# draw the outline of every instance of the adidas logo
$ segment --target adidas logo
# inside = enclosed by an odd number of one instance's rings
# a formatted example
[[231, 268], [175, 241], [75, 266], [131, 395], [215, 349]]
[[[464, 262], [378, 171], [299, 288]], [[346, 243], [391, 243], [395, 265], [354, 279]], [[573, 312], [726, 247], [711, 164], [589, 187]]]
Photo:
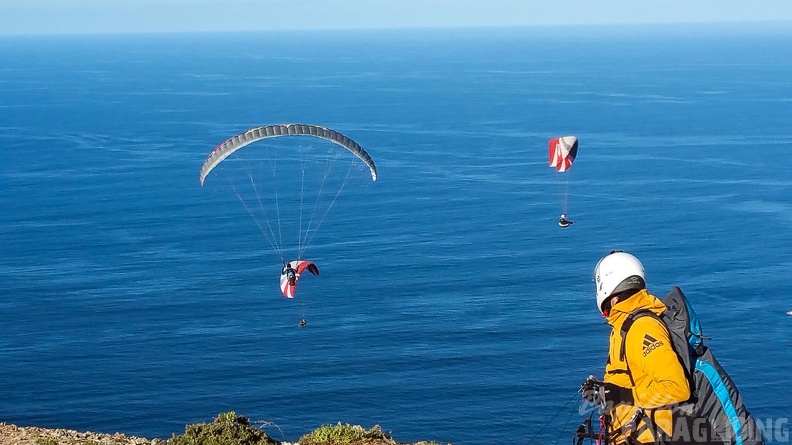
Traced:
[[643, 357], [645, 357], [657, 348], [663, 345], [664, 343], [654, 338], [648, 334], [646, 334], [643, 341]]

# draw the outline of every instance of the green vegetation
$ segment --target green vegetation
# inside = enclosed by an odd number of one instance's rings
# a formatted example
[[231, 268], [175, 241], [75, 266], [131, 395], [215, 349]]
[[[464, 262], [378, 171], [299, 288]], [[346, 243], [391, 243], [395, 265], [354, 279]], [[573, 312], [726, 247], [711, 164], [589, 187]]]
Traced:
[[340, 422], [336, 425], [323, 425], [312, 432], [301, 437], [299, 441], [300, 445], [364, 445], [385, 444], [394, 445], [397, 443], [390, 436], [383, 432], [379, 426], [374, 426], [369, 431], [358, 425], [342, 424]]
[[[185, 426], [185, 433], [181, 435], [175, 435], [161, 444], [166, 445], [282, 445], [279, 441], [272, 438], [259, 428], [252, 426], [248, 418], [239, 416], [234, 411], [219, 414], [212, 423], [202, 423]], [[368, 430], [358, 425], [343, 424], [339, 422], [335, 425], [324, 425], [301, 437], [297, 445], [402, 445], [394, 440], [377, 425]], [[412, 445], [441, 445], [437, 442], [419, 442]], [[49, 443], [38, 443], [35, 445], [56, 445]]]
[[219, 414], [212, 423], [205, 423], [186, 425], [184, 435], [175, 435], [167, 441], [167, 445], [277, 445], [279, 442], [271, 438], [263, 431], [255, 427], [251, 426], [248, 418], [236, 415], [234, 411]]

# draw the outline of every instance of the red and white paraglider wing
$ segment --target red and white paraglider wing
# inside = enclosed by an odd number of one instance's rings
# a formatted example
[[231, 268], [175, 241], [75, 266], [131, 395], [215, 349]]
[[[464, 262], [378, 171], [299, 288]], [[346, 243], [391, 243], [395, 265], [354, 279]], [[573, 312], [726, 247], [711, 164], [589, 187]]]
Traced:
[[578, 139], [574, 136], [566, 136], [550, 139], [548, 144], [549, 158], [549, 166], [556, 168], [558, 172], [565, 172], [570, 168], [576, 157], [578, 148]]
[[313, 263], [309, 261], [304, 260], [300, 260], [296, 262], [297, 264], [296, 268], [298, 277], [307, 269], [311, 274], [319, 276], [319, 271], [317, 266]]
[[558, 144], [559, 138], [554, 138], [549, 140], [548, 144], [549, 160], [549, 166], [551, 167], [558, 168], [559, 162], [561, 161], [560, 152], [558, 149]]
[[294, 284], [290, 284], [289, 282], [287, 273], [283, 270], [280, 276], [280, 287], [283, 294], [287, 298], [293, 298], [296, 286], [296, 276]]
[[307, 270], [314, 275], [319, 275], [318, 267], [312, 262], [304, 260], [296, 260], [294, 261], [288, 262], [295, 271], [293, 284], [289, 282], [288, 274], [283, 270], [280, 277], [280, 287], [283, 294], [286, 298], [294, 298], [296, 286], [302, 273]]

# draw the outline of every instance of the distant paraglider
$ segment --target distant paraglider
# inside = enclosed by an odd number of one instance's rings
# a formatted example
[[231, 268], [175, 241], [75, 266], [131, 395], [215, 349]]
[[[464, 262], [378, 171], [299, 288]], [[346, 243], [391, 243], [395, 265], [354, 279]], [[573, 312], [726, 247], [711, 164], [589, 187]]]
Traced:
[[561, 227], [565, 228], [575, 223], [572, 221], [567, 219], [565, 214], [561, 214], [561, 216], [558, 223], [560, 227]]
[[563, 176], [564, 182], [563, 187], [561, 216], [558, 223], [560, 227], [565, 228], [574, 223], [567, 218], [568, 191], [569, 181], [568, 172], [576, 158], [578, 149], [578, 139], [574, 136], [564, 136], [550, 139], [548, 143], [549, 161], [549, 166], [556, 169], [559, 175]]
[[[294, 298], [296, 286], [302, 273], [307, 270], [314, 275], [319, 275], [318, 266], [301, 258], [343, 190], [355, 184], [377, 181], [377, 171], [373, 160], [360, 144], [335, 130], [311, 124], [279, 124], [253, 128], [229, 138], [216, 146], [206, 159], [200, 171], [200, 185], [204, 185], [209, 174], [218, 170], [218, 183], [225, 182], [241, 202], [284, 265], [280, 277], [281, 291], [286, 298]], [[297, 260], [287, 261], [286, 249], [293, 241]]]
[[296, 260], [288, 263], [284, 267], [281, 272], [280, 283], [281, 290], [284, 296], [288, 298], [293, 298], [297, 283], [302, 273], [307, 270], [312, 274], [318, 276], [319, 272], [318, 267], [313, 262], [302, 260]]

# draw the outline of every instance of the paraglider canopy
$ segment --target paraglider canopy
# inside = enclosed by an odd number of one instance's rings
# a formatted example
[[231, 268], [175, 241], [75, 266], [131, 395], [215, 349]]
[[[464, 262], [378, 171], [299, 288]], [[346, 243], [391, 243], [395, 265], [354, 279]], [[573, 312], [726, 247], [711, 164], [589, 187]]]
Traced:
[[325, 127], [308, 124], [279, 124], [253, 128], [230, 138], [218, 145], [207, 158], [200, 172], [200, 182], [202, 187], [208, 174], [225, 159], [238, 150], [248, 145], [263, 139], [287, 136], [311, 136], [330, 141], [347, 149], [366, 164], [370, 170], [372, 181], [376, 181], [377, 177], [376, 167], [371, 157], [357, 142], [338, 132]]
[[295, 260], [288, 263], [283, 269], [281, 273], [280, 282], [281, 291], [286, 298], [294, 298], [297, 284], [304, 271], [307, 271], [314, 275], [319, 275], [319, 271], [317, 266], [313, 262], [304, 260]]
[[578, 139], [574, 136], [565, 136], [561, 137], [550, 139], [548, 144], [549, 156], [549, 166], [556, 168], [558, 172], [565, 172], [570, 168], [576, 157], [578, 149]]

